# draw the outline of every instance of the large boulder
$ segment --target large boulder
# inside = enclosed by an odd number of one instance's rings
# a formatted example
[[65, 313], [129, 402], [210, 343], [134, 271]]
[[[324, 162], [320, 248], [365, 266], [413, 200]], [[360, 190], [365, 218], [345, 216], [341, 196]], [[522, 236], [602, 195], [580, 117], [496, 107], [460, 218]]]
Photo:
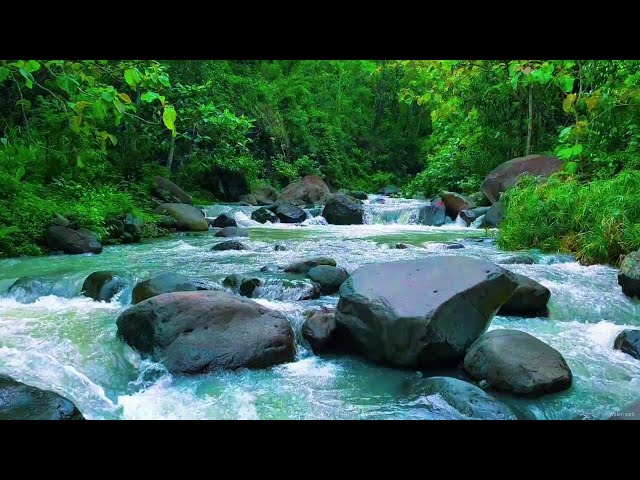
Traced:
[[224, 241], [213, 246], [212, 249], [214, 251], [239, 250], [248, 250], [247, 246], [240, 242], [235, 240], [227, 240], [229, 241]]
[[640, 330], [627, 329], [622, 331], [616, 338], [614, 342], [614, 349], [620, 350], [625, 353], [637, 359], [640, 359]]
[[422, 225], [435, 226], [441, 226], [445, 224], [446, 218], [446, 212], [443, 201], [439, 203], [433, 203], [429, 205], [426, 205], [420, 208], [418, 218], [418, 223]]
[[464, 368], [471, 376], [480, 381], [484, 380], [494, 388], [521, 395], [536, 396], [560, 391], [570, 388], [572, 381], [572, 373], [564, 358], [557, 350], [526, 332], [515, 330], [501, 329], [491, 331], [478, 338], [469, 349], [464, 359]]
[[334, 259], [326, 257], [314, 257], [302, 261], [296, 262], [284, 268], [284, 271], [288, 273], [307, 274], [311, 269], [320, 265], [327, 265], [335, 267], [336, 263]]
[[208, 291], [204, 292], [181, 292], [166, 294], [151, 298], [128, 309], [119, 316], [117, 322], [117, 335], [142, 354], [164, 364], [170, 372], [193, 374], [219, 369], [264, 368], [293, 360], [295, 356], [294, 334], [289, 322], [282, 314], [248, 299], [244, 299], [224, 292]]
[[101, 301], [110, 302], [112, 298], [126, 287], [126, 282], [121, 276], [109, 271], [98, 271], [91, 274], [86, 278], [82, 286], [82, 294], [97, 301]]
[[244, 173], [240, 171], [233, 170], [220, 166], [216, 166], [211, 170], [210, 183], [210, 191], [219, 199], [230, 202], [238, 202], [242, 196], [250, 193], [250, 188]]
[[307, 213], [301, 208], [288, 202], [279, 201], [264, 208], [273, 212], [282, 223], [300, 223], [307, 219]]
[[[419, 378], [411, 381], [407, 389], [409, 393], [417, 396], [430, 398], [437, 397], [436, 402], [443, 400], [451, 407], [461, 415], [453, 418], [464, 418], [484, 420], [518, 420], [517, 416], [509, 407], [478, 387], [468, 382], [450, 377], [435, 376], [437, 377]], [[434, 406], [438, 411], [442, 408], [437, 402]]]
[[464, 256], [435, 256], [427, 258], [366, 265], [356, 270], [340, 287], [340, 298], [336, 312], [336, 320], [340, 329], [352, 339], [356, 350], [373, 360], [403, 367], [420, 368], [454, 363], [462, 359], [467, 349], [486, 329], [498, 309], [515, 291], [517, 283], [510, 272], [490, 262]]
[[454, 192], [442, 191], [440, 196], [445, 205], [446, 211], [446, 215], [455, 220], [460, 213], [464, 210], [472, 209], [477, 205], [470, 199], [461, 194]]
[[72, 402], [56, 393], [40, 389], [17, 381], [7, 375], [0, 375], [0, 420], [84, 420], [83, 416]]
[[262, 207], [252, 212], [251, 219], [260, 223], [265, 223], [268, 221], [271, 223], [278, 223], [279, 219], [277, 215], [271, 211], [266, 208]]
[[251, 206], [256, 206], [260, 205], [257, 199], [254, 194], [248, 194], [244, 195], [239, 196], [239, 202], [244, 203]]
[[530, 155], [528, 156], [516, 158], [503, 163], [490, 172], [486, 177], [481, 186], [482, 191], [489, 200], [493, 203], [498, 201], [502, 193], [516, 184], [519, 176], [524, 173], [542, 177], [548, 177], [562, 168], [563, 161], [553, 156]]
[[250, 232], [246, 229], [239, 227], [226, 227], [221, 230], [216, 232], [214, 235], [216, 237], [248, 237]]
[[224, 228], [225, 227], [238, 227], [237, 223], [234, 216], [224, 213], [217, 217], [211, 222], [211, 226], [214, 227]]
[[209, 226], [204, 216], [200, 210], [194, 206], [182, 203], [164, 203], [155, 208], [155, 213], [168, 215], [175, 219], [177, 229], [184, 231], [207, 231]]
[[316, 354], [324, 353], [332, 350], [332, 347], [335, 342], [335, 338], [334, 334], [336, 326], [335, 313], [333, 309], [329, 309], [325, 307], [320, 310], [312, 312], [308, 314], [301, 330], [302, 337], [308, 342], [313, 352]]
[[278, 192], [272, 187], [268, 185], [261, 185], [255, 190], [253, 194], [257, 201], [258, 205], [270, 205], [276, 202], [278, 196]]
[[316, 175], [308, 175], [288, 185], [280, 194], [279, 200], [297, 205], [310, 206], [317, 204], [324, 204], [331, 195], [331, 193], [322, 178]]
[[192, 197], [177, 185], [164, 177], [159, 176], [155, 176], [153, 180], [154, 183], [153, 188], [153, 193], [165, 203], [183, 203], [191, 205], [193, 204]]
[[85, 232], [80, 232], [66, 227], [58, 226], [52, 226], [47, 229], [45, 235], [47, 246], [52, 250], [57, 250], [69, 254], [77, 254], [92, 253], [97, 254], [101, 253], [103, 248], [100, 242]]
[[362, 203], [359, 201], [343, 194], [336, 194], [328, 200], [322, 212], [322, 216], [326, 219], [329, 224], [342, 225], [363, 224], [364, 210]]
[[330, 295], [337, 292], [344, 281], [348, 278], [349, 274], [345, 269], [328, 265], [319, 265], [310, 269], [307, 274], [310, 279], [320, 285], [321, 291], [323, 295]]
[[195, 291], [199, 289], [190, 279], [179, 274], [171, 272], [165, 272], [140, 282], [134, 286], [132, 293], [132, 303], [136, 304], [153, 297], [167, 293], [187, 291]]
[[480, 225], [481, 228], [497, 228], [503, 220], [505, 216], [506, 210], [502, 202], [495, 202], [489, 209], [485, 214], [482, 221]]
[[626, 255], [620, 266], [620, 269], [618, 275], [618, 283], [622, 288], [624, 294], [630, 297], [640, 297], [640, 251], [635, 251]]
[[498, 315], [505, 315], [527, 317], [548, 316], [549, 312], [547, 306], [551, 294], [550, 290], [536, 281], [521, 274], [513, 273], [518, 283], [516, 290], [506, 303], [501, 306]]

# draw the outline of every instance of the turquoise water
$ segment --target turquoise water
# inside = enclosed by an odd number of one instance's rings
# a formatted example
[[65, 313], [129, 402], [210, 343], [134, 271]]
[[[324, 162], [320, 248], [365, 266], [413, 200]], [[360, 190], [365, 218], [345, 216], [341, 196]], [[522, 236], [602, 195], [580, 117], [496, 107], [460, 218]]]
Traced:
[[[276, 274], [257, 273], [266, 264], [284, 265], [311, 256], [330, 256], [349, 272], [366, 263], [444, 255], [470, 255], [498, 262], [509, 254], [498, 251], [484, 230], [452, 226], [426, 227], [411, 224], [418, 201], [397, 201], [392, 206], [369, 208], [368, 226], [323, 226], [319, 218], [302, 226], [285, 225], [259, 226], [249, 219], [251, 207], [214, 206], [207, 210], [209, 216], [230, 210], [239, 222], [250, 229], [250, 238], [242, 240], [251, 250], [212, 252], [209, 248], [220, 240], [209, 233], [180, 235], [133, 245], [106, 247], [101, 255], [57, 256], [0, 260], [0, 371], [24, 382], [58, 392], [73, 401], [88, 419], [449, 419], [465, 417], [437, 396], [422, 397], [406, 387], [414, 378], [428, 373], [380, 367], [354, 357], [314, 357], [300, 341], [299, 333], [305, 310], [337, 304], [337, 296], [305, 301], [295, 301], [297, 289], [304, 286]], [[286, 314], [298, 335], [297, 361], [258, 371], [244, 370], [186, 377], [168, 374], [161, 365], [142, 360], [137, 353], [116, 338], [115, 318], [129, 305], [132, 284], [162, 271], [174, 271], [208, 282], [217, 289], [228, 274], [253, 272], [268, 281], [256, 300]], [[604, 266], [580, 266], [570, 257], [559, 255], [534, 254], [540, 262], [534, 265], [504, 265], [512, 270], [529, 276], [551, 289], [550, 317], [526, 319], [496, 316], [490, 329], [507, 327], [527, 331], [562, 352], [574, 374], [574, 384], [568, 391], [531, 400], [500, 395], [523, 418], [554, 419], [605, 418], [636, 399], [640, 386], [640, 361], [612, 349], [614, 337], [624, 328], [640, 325], [640, 305], [623, 296], [616, 282], [617, 270]], [[79, 296], [82, 283], [91, 272], [106, 269], [122, 273], [131, 285], [112, 303], [101, 303]], [[26, 276], [48, 280], [56, 294], [40, 296], [34, 303], [23, 303], [6, 292], [15, 279]], [[462, 242], [466, 248], [446, 251], [444, 242]], [[275, 243], [287, 246], [288, 251], [274, 251]], [[409, 244], [407, 249], [392, 248], [398, 242]]]

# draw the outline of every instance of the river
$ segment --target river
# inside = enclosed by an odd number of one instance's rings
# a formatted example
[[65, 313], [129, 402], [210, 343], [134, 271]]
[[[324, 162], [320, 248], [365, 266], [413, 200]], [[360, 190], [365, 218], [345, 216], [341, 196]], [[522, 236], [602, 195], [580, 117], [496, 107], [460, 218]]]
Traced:
[[[87, 419], [448, 419], [467, 418], [437, 395], [422, 396], [406, 386], [414, 379], [428, 373], [379, 367], [354, 356], [315, 356], [306, 349], [299, 333], [306, 310], [337, 304], [338, 295], [312, 300], [296, 301], [300, 281], [282, 274], [257, 272], [266, 264], [285, 265], [306, 257], [330, 256], [349, 272], [366, 263], [428, 257], [434, 255], [467, 255], [501, 262], [510, 252], [499, 251], [491, 237], [497, 233], [452, 224], [441, 227], [415, 226], [420, 200], [387, 199], [385, 204], [370, 203], [380, 197], [372, 196], [365, 203], [367, 225], [340, 226], [326, 225], [316, 209], [304, 225], [261, 225], [248, 218], [254, 208], [219, 204], [205, 209], [207, 217], [230, 211], [241, 226], [249, 227], [251, 237], [242, 240], [251, 250], [211, 252], [211, 246], [220, 241], [209, 232], [176, 234], [169, 238], [142, 242], [138, 244], [106, 247], [101, 255], [67, 255], [0, 260], [0, 373], [37, 387], [52, 390], [72, 400]], [[222, 289], [221, 282], [228, 274], [253, 272], [267, 281], [255, 300], [286, 314], [296, 331], [298, 353], [295, 361], [263, 370], [242, 370], [191, 376], [171, 375], [160, 365], [145, 360], [116, 337], [116, 317], [129, 306], [134, 283], [164, 271], [178, 272]], [[494, 317], [489, 329], [510, 328], [526, 331], [554, 347], [565, 357], [574, 374], [573, 385], [568, 391], [533, 399], [499, 395], [523, 419], [604, 419], [637, 399], [640, 388], [640, 361], [613, 348], [614, 337], [623, 329], [640, 325], [640, 303], [625, 298], [616, 282], [617, 269], [606, 266], [580, 266], [571, 256], [533, 253], [537, 264], [504, 265], [511, 270], [531, 277], [550, 289], [549, 318]], [[127, 276], [129, 285], [112, 303], [97, 302], [79, 295], [83, 281], [90, 272], [109, 269]], [[7, 292], [16, 279], [27, 276], [40, 279], [41, 284], [30, 292]], [[445, 242], [461, 242], [464, 249], [445, 250]], [[286, 251], [274, 251], [275, 244], [285, 245]], [[400, 242], [409, 246], [405, 249], [394, 248]]]

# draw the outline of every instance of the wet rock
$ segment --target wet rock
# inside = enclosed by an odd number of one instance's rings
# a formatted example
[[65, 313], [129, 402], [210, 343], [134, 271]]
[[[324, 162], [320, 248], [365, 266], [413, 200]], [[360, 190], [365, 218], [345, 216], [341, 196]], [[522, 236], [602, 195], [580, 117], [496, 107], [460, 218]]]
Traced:
[[221, 228], [230, 227], [237, 227], [237, 222], [233, 216], [225, 213], [223, 213], [216, 218], [211, 224], [212, 227], [217, 227]]
[[262, 207], [252, 212], [251, 219], [260, 223], [265, 223], [268, 221], [272, 223], [278, 223], [279, 219], [276, 214], [266, 208]]
[[449, 243], [451, 244], [446, 244], [444, 248], [449, 250], [454, 249], [462, 249], [466, 247], [463, 244], [459, 243]]
[[515, 254], [517, 255], [512, 255], [504, 258], [499, 261], [500, 264], [526, 264], [528, 265], [536, 263], [536, 259], [531, 255], [527, 254]]
[[363, 224], [364, 212], [363, 206], [361, 202], [342, 194], [336, 194], [327, 201], [322, 213], [322, 216], [326, 219], [329, 224], [340, 225]]
[[183, 203], [191, 205], [193, 204], [192, 197], [189, 195], [177, 185], [169, 180], [160, 176], [154, 176], [154, 182], [153, 193], [165, 203]]
[[97, 254], [101, 253], [103, 248], [99, 241], [87, 234], [64, 227], [60, 226], [52, 226], [46, 231], [45, 235], [47, 246], [52, 250], [60, 250], [67, 254], [75, 254], [92, 253]]
[[440, 202], [438, 203], [433, 203], [420, 208], [418, 216], [418, 223], [422, 225], [433, 226], [441, 226], [445, 224], [446, 219], [444, 203]]
[[623, 293], [628, 296], [640, 298], [640, 251], [635, 251], [626, 255], [620, 266], [618, 277], [618, 283], [622, 288]]
[[462, 211], [474, 208], [475, 204], [473, 201], [461, 194], [454, 192], [442, 191], [440, 196], [445, 205], [446, 211], [446, 215], [453, 219], [457, 218]]
[[450, 377], [437, 376], [412, 380], [409, 386], [409, 392], [414, 395], [425, 397], [437, 396], [443, 400], [466, 418], [485, 420], [518, 420], [517, 416], [509, 407], [478, 387], [468, 382]]
[[497, 228], [503, 220], [505, 216], [506, 211], [502, 202], [495, 202], [489, 209], [484, 216], [484, 218], [480, 226], [482, 228]]
[[7, 375], [0, 375], [0, 420], [84, 420], [83, 416], [72, 402], [56, 393], [40, 389], [17, 381]]
[[536, 281], [521, 274], [513, 273], [518, 283], [516, 290], [506, 303], [502, 306], [498, 312], [499, 315], [529, 317], [548, 316], [549, 312], [547, 306], [551, 293], [548, 289]]
[[325, 353], [332, 350], [332, 345], [335, 341], [334, 334], [336, 325], [334, 309], [322, 308], [321, 310], [310, 313], [303, 324], [301, 332], [303, 337], [309, 344], [315, 354]]
[[200, 210], [194, 206], [182, 203], [164, 203], [155, 208], [155, 212], [159, 214], [163, 214], [171, 216], [176, 222], [175, 224], [177, 229], [183, 231], [207, 231], [209, 226], [205, 218]]
[[322, 178], [316, 175], [308, 175], [288, 185], [281, 193], [279, 199], [284, 202], [287, 202], [298, 205], [308, 206], [325, 203], [332, 194]]
[[397, 243], [394, 248], [399, 249], [405, 249], [409, 248], [409, 246], [403, 243]]
[[517, 284], [510, 272], [489, 262], [465, 256], [437, 256], [427, 258], [366, 265], [356, 270], [340, 287], [340, 298], [336, 312], [338, 327], [350, 336], [358, 351], [373, 360], [393, 365], [414, 368], [430, 367], [454, 363], [462, 359], [467, 349], [487, 328], [496, 311], [514, 292]]
[[253, 296], [253, 294], [257, 288], [263, 285], [263, 283], [261, 279], [238, 274], [233, 274], [226, 277], [223, 281], [223, 285], [224, 285], [230, 288], [235, 292], [241, 295], [249, 298]]
[[490, 172], [486, 177], [481, 186], [482, 191], [489, 200], [493, 203], [498, 201], [502, 193], [516, 184], [519, 176], [524, 173], [542, 177], [548, 177], [563, 167], [563, 161], [553, 156], [530, 155], [523, 157], [515, 158], [503, 163]]
[[134, 286], [132, 293], [132, 303], [136, 304], [148, 299], [162, 294], [175, 292], [188, 291], [194, 291], [199, 290], [195, 283], [185, 276], [171, 272], [165, 272], [140, 282]]
[[216, 251], [237, 250], [248, 250], [248, 247], [242, 243], [238, 241], [232, 240], [228, 240], [230, 241], [225, 241], [217, 244], [212, 247], [212, 250]]
[[467, 226], [472, 224], [475, 221], [482, 216], [486, 214], [490, 207], [477, 207], [470, 209], [464, 210], [460, 212], [459, 217], [466, 222]]
[[307, 274], [311, 280], [319, 284], [323, 295], [330, 295], [337, 292], [342, 284], [349, 276], [348, 272], [345, 269], [328, 265], [319, 265], [310, 269]]
[[282, 267], [278, 266], [279, 265], [269, 264], [271, 265], [266, 265], [260, 268], [260, 272], [277, 272], [282, 270]]
[[640, 330], [627, 329], [622, 331], [616, 338], [614, 342], [614, 349], [619, 350], [637, 359], [640, 359]]
[[260, 205], [260, 204], [254, 194], [247, 194], [239, 197], [239, 201], [248, 205], [252, 206], [256, 206]]
[[288, 249], [285, 245], [277, 244], [274, 248], [275, 251], [287, 251]]
[[494, 388], [522, 395], [535, 396], [567, 390], [572, 384], [572, 373], [563, 356], [555, 349], [529, 334], [521, 331], [504, 329], [490, 331], [483, 335], [471, 345], [464, 359], [464, 369], [477, 380], [485, 380]]
[[97, 301], [101, 301], [110, 302], [116, 294], [123, 290], [126, 286], [125, 280], [120, 276], [113, 272], [107, 271], [99, 271], [91, 273], [85, 280], [82, 287], [82, 294], [85, 296]]
[[274, 213], [280, 221], [282, 223], [302, 223], [307, 217], [306, 212], [301, 208], [290, 203], [284, 202], [278, 202], [274, 204], [266, 207], [264, 207]]
[[335, 267], [336, 263], [334, 259], [326, 257], [316, 257], [293, 263], [283, 269], [284, 271], [290, 273], [307, 274], [309, 270], [317, 266], [322, 265], [327, 265]]
[[246, 229], [238, 227], [226, 227], [219, 231], [214, 234], [215, 237], [248, 237], [250, 232]]
[[182, 292], [166, 294], [151, 298], [126, 310], [117, 320], [118, 336], [142, 354], [164, 364], [171, 373], [196, 374], [218, 369], [263, 368], [294, 360], [295, 354], [294, 334], [288, 320], [280, 313], [265, 307], [253, 301], [222, 292], [207, 291], [203, 292]]

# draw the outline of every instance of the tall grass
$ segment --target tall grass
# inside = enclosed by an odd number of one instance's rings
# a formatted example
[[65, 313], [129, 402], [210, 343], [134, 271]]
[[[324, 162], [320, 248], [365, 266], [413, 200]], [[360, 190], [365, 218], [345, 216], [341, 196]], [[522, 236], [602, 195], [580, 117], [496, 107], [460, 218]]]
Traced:
[[511, 249], [537, 248], [549, 252], [566, 252], [575, 253], [578, 260], [583, 264], [606, 263], [618, 265], [624, 255], [640, 248], [640, 172], [627, 170], [612, 178], [582, 183], [575, 179], [565, 179], [557, 177], [541, 182], [531, 177], [523, 177], [516, 187], [507, 192], [504, 196], [506, 207], [506, 217], [501, 227], [498, 243], [502, 248]]

